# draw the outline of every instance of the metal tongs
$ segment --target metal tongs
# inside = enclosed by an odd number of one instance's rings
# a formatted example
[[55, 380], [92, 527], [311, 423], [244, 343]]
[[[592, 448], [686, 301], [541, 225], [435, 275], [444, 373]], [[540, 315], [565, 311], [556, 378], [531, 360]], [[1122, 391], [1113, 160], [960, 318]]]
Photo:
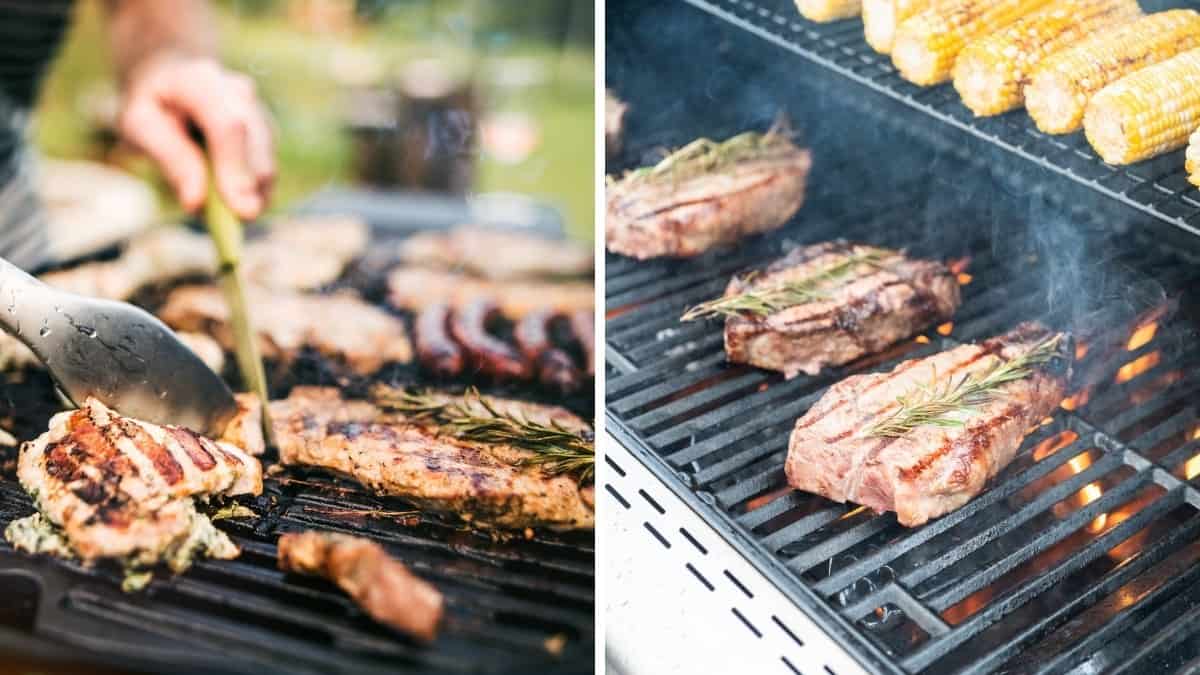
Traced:
[[65, 397], [78, 406], [91, 396], [126, 415], [156, 423], [182, 425], [204, 434], [220, 436], [238, 408], [229, 387], [162, 322], [145, 311], [127, 303], [82, 296], [55, 289], [29, 275], [4, 259], [0, 259], [0, 327], [28, 346], [44, 364]]

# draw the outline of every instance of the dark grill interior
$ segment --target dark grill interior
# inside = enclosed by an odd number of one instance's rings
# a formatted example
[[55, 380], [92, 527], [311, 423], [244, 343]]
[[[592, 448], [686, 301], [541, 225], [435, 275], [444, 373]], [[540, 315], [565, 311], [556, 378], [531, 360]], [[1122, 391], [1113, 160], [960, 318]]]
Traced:
[[[923, 91], [906, 85], [863, 43], [858, 20], [822, 27], [800, 20], [791, 2], [609, 3], [607, 84], [631, 104], [626, 150], [608, 172], [649, 162], [663, 147], [765, 126], [780, 108], [790, 115], [815, 157], [809, 197], [797, 218], [782, 230], [691, 261], [636, 261], [609, 254], [607, 262], [607, 427], [781, 588], [875, 672], [1160, 672], [1200, 667], [1200, 567], [1200, 418], [1195, 351], [1197, 242], [1176, 235], [1200, 209], [1196, 191], [1185, 188], [1179, 153], [1125, 170], [1102, 165], [1079, 137], [1051, 138], [1035, 133], [1022, 112], [977, 124], [947, 86]], [[1075, 332], [1079, 357], [1070, 397], [1025, 442], [1015, 461], [981, 494], [962, 508], [919, 529], [903, 528], [889, 515], [787, 489], [782, 467], [791, 426], [834, 382], [852, 373], [892, 369], [898, 362], [997, 334], [1031, 318]], [[847, 366], [791, 380], [756, 368], [725, 364], [720, 322], [678, 323], [683, 309], [721, 293], [731, 274], [767, 262], [794, 246], [841, 237], [900, 248], [950, 262], [963, 286], [964, 303], [953, 321]]]
[[[162, 570], [144, 592], [126, 595], [120, 591], [121, 571], [114, 566], [85, 569], [78, 565], [17, 554], [0, 539], [0, 583], [8, 590], [0, 600], [0, 647], [21, 650], [45, 639], [60, 645], [44, 655], [153, 671], [310, 672], [578, 672], [591, 670], [594, 650], [594, 550], [592, 533], [488, 533], [465, 527], [454, 518], [419, 512], [402, 500], [374, 497], [352, 483], [316, 470], [292, 469], [266, 478], [263, 496], [240, 500], [259, 517], [216, 522], [244, 551], [233, 561], [198, 560], [187, 573], [173, 578]], [[277, 571], [275, 541], [280, 533], [308, 528], [369, 535], [445, 595], [446, 615], [438, 641], [428, 648], [369, 619], [341, 590], [322, 580]], [[0, 391], [0, 415], [14, 422], [17, 435], [25, 440], [45, 429], [48, 417], [59, 409], [48, 376], [29, 372], [19, 384], [9, 379]], [[307, 355], [285, 372], [274, 369], [272, 396], [283, 396], [295, 384], [333, 385], [360, 394], [369, 382], [353, 380], [317, 356]], [[373, 251], [338, 284], [355, 286], [378, 302], [379, 261], [397, 231], [377, 225]], [[0, 528], [34, 510], [8, 464], [0, 479]], [[370, 379], [401, 385], [424, 382], [413, 366], [396, 366]], [[509, 386], [484, 388], [488, 392], [546, 402], [565, 403], [541, 390]], [[591, 418], [591, 390], [564, 402], [578, 414]], [[142, 293], [141, 302], [153, 305], [162, 292]], [[461, 387], [466, 381], [440, 383]]]

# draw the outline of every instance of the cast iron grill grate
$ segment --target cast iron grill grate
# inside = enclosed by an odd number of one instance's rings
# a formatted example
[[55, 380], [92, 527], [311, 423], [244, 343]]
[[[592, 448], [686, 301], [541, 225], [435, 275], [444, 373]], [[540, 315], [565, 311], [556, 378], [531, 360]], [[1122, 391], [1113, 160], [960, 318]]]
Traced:
[[[898, 672], [1066, 672], [1115, 668], [1181, 667], [1200, 656], [1200, 627], [1193, 619], [1200, 593], [1193, 582], [1200, 551], [1200, 418], [1194, 404], [1200, 381], [1192, 372], [1200, 358], [1189, 347], [1195, 308], [1181, 292], [1200, 276], [1190, 262], [1139, 234], [1089, 233], [1082, 257], [1096, 266], [1097, 278], [1127, 289], [1146, 284], [1153, 299], [1064, 316], [1053, 294], [1041, 282], [1049, 251], [1027, 242], [1012, 250], [984, 236], [934, 238], [921, 231], [922, 218], [904, 209], [833, 207], [809, 203], [795, 224], [772, 236], [751, 239], [737, 249], [690, 261], [636, 261], [610, 255], [607, 262], [607, 348], [610, 365], [606, 402], [609, 429], [719, 528], [731, 532], [732, 543], [818, 619], [851, 632], [858, 644], [848, 645], [876, 670]], [[1019, 456], [982, 494], [957, 511], [917, 529], [902, 528], [892, 516], [787, 489], [782, 468], [792, 425], [834, 382], [852, 373], [892, 368], [900, 361], [997, 334], [1029, 318], [1080, 329], [1079, 358], [1072, 396], [1023, 443]], [[683, 309], [720, 292], [731, 273], [776, 258], [791, 246], [839, 237], [896, 247], [955, 262], [965, 299], [955, 320], [876, 355], [814, 377], [785, 380], [778, 374], [725, 363], [720, 322], [678, 324]]]
[[[594, 540], [591, 532], [492, 535], [464, 527], [453, 518], [418, 512], [402, 500], [371, 496], [351, 481], [338, 479], [318, 470], [293, 469], [265, 477], [263, 496], [237, 500], [254, 511], [256, 518], [217, 521], [244, 551], [233, 561], [198, 560], [187, 573], [174, 577], [161, 570], [146, 591], [129, 595], [120, 592], [121, 570], [111, 567], [83, 568], [79, 565], [17, 553], [0, 537], [0, 584], [30, 586], [34, 591], [0, 596], [0, 647], [20, 649], [23, 638], [51, 640], [79, 654], [75, 659], [156, 672], [426, 673], [431, 672], [590, 672], [594, 655]], [[336, 587], [322, 580], [277, 571], [275, 542], [281, 533], [306, 529], [330, 530], [362, 535], [377, 541], [444, 593], [447, 613], [437, 642], [427, 647], [375, 623]], [[0, 414], [21, 439], [38, 434], [59, 406], [48, 377], [34, 371], [0, 381]], [[295, 365], [272, 376], [276, 397], [295, 384], [338, 386], [352, 396], [373, 382], [430, 385], [413, 366], [396, 366], [365, 380], [351, 377], [323, 359], [307, 353]], [[11, 465], [0, 469], [0, 529], [33, 511], [32, 502], [12, 477]], [[563, 402], [538, 389], [513, 385], [484, 389], [505, 396], [562, 403], [584, 415], [593, 409], [590, 390]], [[353, 285], [377, 302], [376, 275], [353, 268], [338, 285]], [[376, 252], [382, 240], [395, 236], [377, 229]], [[156, 294], [147, 292], [139, 300], [154, 305]]]
[[[1059, 136], [1041, 133], [1022, 109], [991, 118], [976, 118], [961, 102], [950, 84], [924, 88], [903, 81], [887, 56], [875, 53], [863, 39], [861, 20], [855, 19], [819, 25], [801, 18], [791, 0], [685, 0], [696, 7], [821, 66], [1008, 151], [1096, 191], [1195, 234], [1200, 234], [1200, 193], [1187, 182], [1182, 150], [1126, 167], [1106, 165], [1089, 146], [1082, 132]], [[1176, 0], [1154, 0], [1143, 3], [1147, 10], [1192, 5]]]

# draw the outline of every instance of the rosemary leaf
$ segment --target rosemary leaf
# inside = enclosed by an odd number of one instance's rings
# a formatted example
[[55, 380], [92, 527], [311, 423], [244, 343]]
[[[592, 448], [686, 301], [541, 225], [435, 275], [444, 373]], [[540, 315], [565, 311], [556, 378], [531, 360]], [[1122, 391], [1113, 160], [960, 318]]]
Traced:
[[[735, 316], [745, 314], [764, 316], [786, 308], [831, 297], [824, 285], [842, 281], [851, 276], [860, 264], [878, 266], [891, 252], [884, 249], [861, 247], [856, 252], [810, 276], [785, 282], [777, 286], [749, 289], [743, 292], [706, 301], [687, 310], [681, 317], [681, 322], [717, 316]], [[749, 281], [750, 277], [745, 277], [743, 281]]]
[[1022, 355], [1006, 361], [1001, 360], [982, 373], [969, 373], [956, 380], [948, 380], [939, 385], [934, 373], [934, 383], [927, 385], [917, 385], [910, 393], [897, 397], [898, 409], [871, 427], [867, 432], [867, 436], [898, 438], [921, 426], [934, 426], [944, 428], [964, 427], [964, 417], [995, 398], [1000, 387], [1008, 383], [1029, 377], [1037, 366], [1045, 364], [1056, 356], [1062, 338], [1061, 334], [1049, 338]]
[[499, 410], [472, 387], [460, 399], [428, 392], [376, 390], [376, 402], [388, 409], [403, 413], [416, 420], [424, 421], [457, 438], [476, 442], [509, 445], [535, 453], [522, 461], [520, 465], [537, 465], [550, 475], [571, 474], [582, 482], [590, 482], [594, 476], [594, 439], [590, 433], [572, 430], [553, 420], [547, 424], [536, 422]]
[[745, 132], [719, 142], [706, 138], [699, 138], [672, 152], [654, 165], [635, 169], [625, 174], [624, 180], [630, 182], [655, 182], [666, 181], [675, 182], [725, 169], [745, 161], [764, 158], [777, 150], [795, 148], [788, 136], [786, 125], [778, 123], [765, 133]]

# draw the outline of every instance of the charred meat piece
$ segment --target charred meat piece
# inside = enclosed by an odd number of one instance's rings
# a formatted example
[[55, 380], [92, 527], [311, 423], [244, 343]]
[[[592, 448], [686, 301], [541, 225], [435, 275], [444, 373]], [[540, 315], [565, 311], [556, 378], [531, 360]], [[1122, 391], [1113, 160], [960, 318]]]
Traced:
[[796, 213], [803, 200], [811, 154], [795, 146], [778, 124], [765, 134], [748, 132], [719, 143], [700, 138], [653, 166], [633, 171], [607, 186], [605, 227], [608, 250], [639, 259], [696, 256], [716, 246], [731, 244], [744, 236], [778, 229]]
[[[852, 376], [834, 385], [796, 424], [789, 442], [786, 470], [789, 485], [836, 501], [862, 504], [879, 512], [895, 511], [900, 524], [915, 527], [958, 508], [982, 491], [987, 481], [1004, 469], [1014, 457], [1025, 435], [1061, 403], [1069, 381], [1073, 349], [1069, 336], [1026, 322], [1010, 332], [977, 344], [961, 346], [924, 358], [905, 361], [890, 372]], [[952, 403], [939, 410], [937, 403]]]
[[467, 352], [472, 368], [484, 374], [499, 379], [528, 380], [532, 375], [532, 366], [523, 355], [506, 342], [490, 332], [490, 327], [503, 318], [499, 306], [490, 300], [480, 299], [453, 313], [450, 322], [450, 332], [454, 338]]
[[465, 370], [466, 358], [462, 349], [455, 341], [450, 332], [449, 326], [452, 316], [451, 308], [443, 302], [430, 306], [421, 311], [417, 318], [415, 326], [415, 340], [418, 360], [426, 369], [439, 376], [448, 377], [459, 375]]
[[610, 158], [620, 153], [623, 142], [624, 118], [628, 108], [627, 104], [618, 99], [611, 90], [606, 89], [605, 96], [605, 135], [606, 155]]
[[[366, 247], [368, 232], [365, 222], [349, 217], [313, 217], [285, 221], [272, 226], [265, 235], [248, 242], [243, 253], [243, 268], [249, 281], [270, 288], [303, 289], [315, 288], [336, 280], [347, 263], [362, 254]], [[40, 279], [53, 286], [83, 295], [126, 301], [142, 287], [155, 283], [175, 281], [198, 276], [213, 276], [216, 272], [216, 258], [209, 236], [175, 227], [164, 227], [149, 232], [131, 241], [117, 259], [88, 263], [42, 275]]]
[[733, 278], [721, 299], [701, 305], [726, 316], [725, 347], [729, 360], [783, 372], [789, 379], [801, 372], [816, 376], [825, 366], [840, 365], [880, 350], [927, 327], [950, 318], [961, 302], [959, 285], [954, 275], [940, 262], [908, 258], [905, 253], [838, 241], [797, 248], [759, 273]]
[[[424, 508], [461, 514], [464, 518], [498, 526], [515, 528], [541, 526], [557, 529], [592, 529], [595, 513], [583, 500], [578, 482], [566, 475], [550, 476], [529, 461], [533, 453], [506, 445], [485, 444], [459, 440], [437, 429], [395, 413], [385, 413], [369, 402], [343, 400], [335, 388], [295, 387], [287, 399], [271, 402], [271, 415], [281, 460], [284, 464], [322, 467], [346, 474], [377, 494], [401, 497]], [[552, 421], [567, 428], [587, 428], [583, 422], [563, 409], [521, 402], [488, 399], [496, 407], [545, 423]]]
[[[412, 348], [403, 322], [347, 291], [326, 295], [311, 295], [252, 287], [247, 289], [247, 301], [253, 314], [263, 356], [286, 364], [292, 362], [304, 347], [310, 347], [331, 360], [342, 363], [355, 374], [369, 375], [389, 363], [411, 361]], [[213, 336], [229, 351], [234, 345], [227, 304], [219, 288], [212, 286], [184, 286], [172, 291], [158, 314], [172, 328], [206, 333]]]
[[426, 232], [413, 235], [400, 243], [400, 257], [407, 264], [419, 266], [437, 266], [454, 270], [462, 270], [483, 278], [495, 280], [510, 280], [524, 278], [567, 277], [590, 276], [593, 268], [594, 257], [591, 249], [570, 241], [539, 236], [535, 234], [468, 226], [460, 226], [448, 232]]
[[443, 609], [443, 596], [433, 586], [411, 573], [405, 565], [389, 556], [381, 545], [363, 538], [328, 532], [306, 531], [298, 534], [283, 534], [278, 541], [278, 565], [281, 570], [326, 578], [339, 586], [375, 620], [427, 642], [435, 640]]
[[594, 336], [595, 331], [594, 312], [585, 310], [580, 310], [570, 314], [569, 319], [571, 330], [581, 348], [583, 353], [588, 375], [594, 375], [596, 359], [595, 355]]
[[17, 547], [32, 553], [55, 551], [72, 555], [89, 564], [101, 558], [120, 559], [131, 565], [150, 565], [163, 560], [178, 572], [188, 566], [193, 555], [204, 552], [213, 557], [233, 558], [239, 549], [195, 509], [192, 497], [262, 493], [262, 472], [258, 461], [233, 443], [213, 441], [179, 427], [155, 425], [120, 416], [97, 401], [89, 398], [79, 410], [61, 413], [52, 418], [48, 431], [22, 447], [18, 464], [19, 481], [32, 496], [39, 513], [10, 525], [5, 536]]
[[555, 323], [565, 321], [565, 317], [554, 312], [543, 311], [531, 314], [522, 319], [515, 328], [514, 337], [526, 360], [534, 365], [539, 382], [548, 387], [566, 393], [577, 391], [582, 386], [583, 377], [569, 354], [553, 342], [552, 331]]
[[594, 304], [594, 289], [591, 281], [488, 281], [453, 272], [404, 266], [396, 268], [389, 274], [387, 282], [390, 303], [395, 307], [418, 312], [431, 305], [445, 303], [455, 310], [460, 310], [474, 301], [482, 298], [491, 299], [498, 303], [504, 315], [513, 319], [519, 319], [532, 312], [547, 308], [565, 312], [580, 310], [592, 311]]

